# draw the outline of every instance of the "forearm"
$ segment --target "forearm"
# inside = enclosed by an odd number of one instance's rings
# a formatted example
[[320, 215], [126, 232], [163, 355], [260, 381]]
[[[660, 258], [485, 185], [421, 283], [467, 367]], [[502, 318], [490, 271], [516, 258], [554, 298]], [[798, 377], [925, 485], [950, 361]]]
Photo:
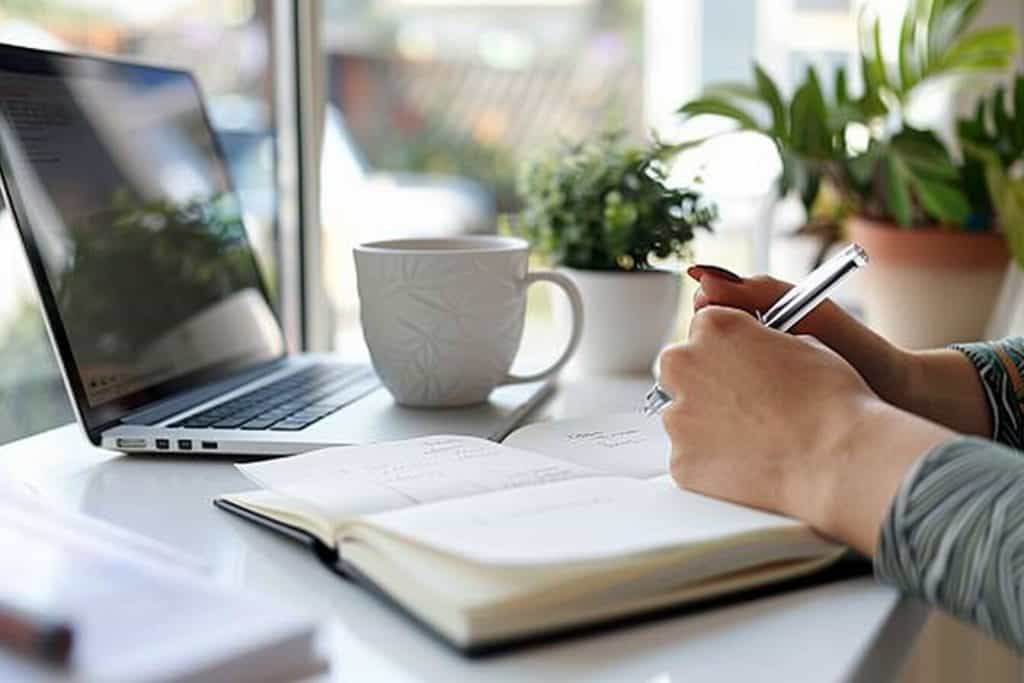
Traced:
[[896, 352], [904, 354], [905, 376], [904, 380], [905, 390], [898, 404], [903, 409], [945, 426], [959, 433], [993, 438], [992, 412], [984, 384], [977, 368], [965, 354], [954, 349], [915, 352]]
[[978, 371], [965, 354], [954, 350], [914, 352], [901, 349], [891, 344], [867, 327], [858, 323], [846, 312], [831, 302], [824, 302], [816, 318], [810, 319], [806, 332], [814, 335], [850, 362], [885, 402], [961, 433], [992, 437], [992, 423], [989, 406]]
[[877, 577], [971, 622], [1020, 649], [1024, 649], [1024, 583], [1024, 462], [1018, 453], [994, 443], [974, 438], [959, 438], [934, 448], [913, 466], [898, 491], [879, 533], [875, 561]]

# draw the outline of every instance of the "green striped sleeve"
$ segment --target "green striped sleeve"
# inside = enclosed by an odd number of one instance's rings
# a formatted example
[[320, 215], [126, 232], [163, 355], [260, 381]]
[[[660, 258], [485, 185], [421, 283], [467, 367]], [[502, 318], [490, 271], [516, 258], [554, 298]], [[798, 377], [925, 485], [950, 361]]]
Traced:
[[982, 381], [993, 419], [993, 438], [1001, 443], [1024, 450], [1024, 337], [1014, 337], [997, 341], [954, 345], [953, 348], [965, 354], [975, 366]]
[[1024, 652], [1024, 458], [1009, 448], [975, 437], [959, 437], [936, 448], [919, 460], [907, 475], [881, 529], [875, 557], [876, 577], [978, 626], [1019, 650]]

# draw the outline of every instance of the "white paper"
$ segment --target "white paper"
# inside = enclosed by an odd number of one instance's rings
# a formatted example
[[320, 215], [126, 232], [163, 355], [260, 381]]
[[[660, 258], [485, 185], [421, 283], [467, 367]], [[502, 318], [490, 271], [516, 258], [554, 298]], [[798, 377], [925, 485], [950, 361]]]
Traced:
[[394, 509], [506, 489], [524, 487], [576, 478], [601, 475], [596, 470], [472, 437], [456, 436], [435, 436], [390, 443], [324, 449], [287, 458], [237, 466], [245, 475], [264, 487], [309, 503], [333, 520], [340, 521], [351, 515]]
[[655, 477], [667, 473], [671, 452], [671, 445], [660, 420], [637, 413], [625, 413], [534, 424], [518, 430], [505, 439], [505, 445], [547, 455], [554, 458], [594, 468], [608, 473], [639, 478]]
[[453, 500], [435, 504], [424, 510], [398, 510], [370, 516], [373, 525], [479, 563], [507, 566], [549, 564], [610, 558], [706, 542], [723, 544], [742, 534], [761, 535], [775, 531], [788, 536], [789, 540], [826, 553], [833, 547], [798, 521], [676, 489], [668, 478], [644, 481], [617, 477], [601, 477], [550, 484], [525, 491], [508, 491], [472, 500]]
[[76, 632], [71, 664], [75, 680], [116, 681], [253, 678], [271, 666], [264, 651], [301, 637], [312, 643], [315, 622], [298, 614], [222, 590], [164, 552], [150, 552], [153, 543], [124, 530], [113, 535], [107, 524], [33, 503], [10, 499], [0, 501], [0, 575], [11, 579], [0, 583], [0, 603], [68, 620]]

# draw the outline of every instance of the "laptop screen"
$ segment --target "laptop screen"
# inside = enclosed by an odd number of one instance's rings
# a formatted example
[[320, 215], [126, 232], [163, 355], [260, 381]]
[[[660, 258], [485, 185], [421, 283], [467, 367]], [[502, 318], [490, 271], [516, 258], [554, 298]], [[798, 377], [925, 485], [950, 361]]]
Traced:
[[113, 420], [131, 410], [182, 389], [284, 354], [284, 340], [270, 305], [242, 222], [241, 209], [194, 81], [189, 73], [1, 46], [0, 51], [0, 155], [5, 183], [68, 379], [88, 426]]

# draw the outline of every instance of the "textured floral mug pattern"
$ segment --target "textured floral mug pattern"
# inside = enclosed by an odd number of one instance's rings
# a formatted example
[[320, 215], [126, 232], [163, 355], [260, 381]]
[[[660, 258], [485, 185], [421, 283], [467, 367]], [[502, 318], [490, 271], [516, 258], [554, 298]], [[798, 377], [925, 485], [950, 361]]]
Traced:
[[[375, 370], [399, 404], [417, 407], [453, 407], [483, 402], [498, 385], [537, 381], [557, 373], [571, 357], [578, 345], [583, 322], [580, 294], [571, 279], [552, 271], [528, 272], [529, 246], [523, 239], [489, 236], [427, 239], [390, 240], [363, 244], [354, 248], [363, 330]], [[508, 372], [520, 346], [524, 327], [527, 287], [538, 281], [549, 281], [565, 290], [574, 315], [569, 343], [554, 363], [545, 370], [523, 377]]]

